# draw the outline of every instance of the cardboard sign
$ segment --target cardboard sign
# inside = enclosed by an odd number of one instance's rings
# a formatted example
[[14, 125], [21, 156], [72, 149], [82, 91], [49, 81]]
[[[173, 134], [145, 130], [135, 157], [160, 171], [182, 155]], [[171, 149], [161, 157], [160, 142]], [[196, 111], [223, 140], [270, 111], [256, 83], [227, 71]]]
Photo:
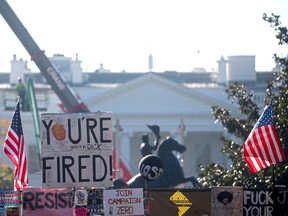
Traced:
[[243, 212], [245, 216], [262, 215], [268, 216], [279, 215], [288, 215], [288, 207], [287, 209], [288, 203], [288, 190], [284, 187], [285, 188], [266, 189], [250, 189], [244, 190], [244, 208]]
[[211, 216], [211, 189], [198, 189], [192, 188], [194, 189], [188, 188], [190, 189], [184, 188], [155, 188], [151, 188], [149, 194], [150, 202], [148, 198], [150, 208], [145, 207], [150, 211], [150, 215], [152, 216], [156, 215], [175, 216]]
[[104, 214], [113, 216], [116, 215], [126, 215], [124, 216], [133, 215], [144, 215], [143, 193], [143, 189], [137, 188], [139, 189], [127, 189], [109, 190], [105, 190], [103, 191], [104, 201]]
[[32, 216], [52, 216], [73, 215], [73, 193], [72, 189], [65, 188], [59, 189], [45, 189], [38, 187], [26, 187], [22, 189], [21, 198], [22, 203], [21, 208], [22, 214], [23, 216], [27, 215]]
[[87, 190], [83, 189], [81, 189], [77, 188], [79, 189], [75, 189], [74, 200], [74, 205], [77, 206], [87, 206], [88, 204], [88, 194]]
[[224, 216], [239, 215], [243, 215], [243, 188], [241, 187], [220, 186], [218, 187], [212, 187], [211, 190], [211, 216], [217, 216], [219, 215]]
[[42, 157], [42, 186], [46, 188], [79, 187], [113, 187], [112, 176], [112, 124], [111, 113], [95, 112], [97, 113], [80, 113], [58, 114], [42, 114], [40, 127], [41, 131]]
[[103, 208], [104, 210], [103, 203], [103, 188], [90, 188], [88, 192], [88, 210], [90, 213], [90, 215], [103, 215]]

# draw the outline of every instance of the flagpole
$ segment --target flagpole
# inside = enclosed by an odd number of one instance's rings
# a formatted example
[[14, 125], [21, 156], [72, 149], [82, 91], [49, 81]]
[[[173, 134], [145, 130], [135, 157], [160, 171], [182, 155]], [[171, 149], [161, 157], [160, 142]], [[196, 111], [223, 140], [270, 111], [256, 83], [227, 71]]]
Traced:
[[273, 165], [272, 168], [272, 187], [274, 190], [275, 184], [275, 165]]

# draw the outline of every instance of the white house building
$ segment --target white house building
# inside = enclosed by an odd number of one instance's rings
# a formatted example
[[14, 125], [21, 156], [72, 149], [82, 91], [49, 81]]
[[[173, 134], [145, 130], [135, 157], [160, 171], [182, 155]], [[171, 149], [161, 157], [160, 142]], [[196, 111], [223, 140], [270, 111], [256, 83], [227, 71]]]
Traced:
[[[100, 69], [90, 73], [81, 71], [81, 62], [77, 58], [73, 60], [62, 55], [54, 55], [50, 59], [58, 69], [60, 73], [88, 107], [91, 112], [102, 111], [111, 111], [113, 115], [113, 124], [119, 123], [121, 130], [117, 131], [115, 126], [114, 137], [114, 147], [119, 149], [121, 159], [133, 175], [138, 173], [138, 165], [141, 158], [140, 150], [141, 136], [144, 132], [149, 133], [150, 143], [153, 143], [155, 136], [146, 125], [156, 124], [160, 126], [160, 137], [172, 136], [188, 148], [184, 155], [184, 174], [197, 176], [199, 171], [198, 164], [207, 164], [214, 162], [228, 166], [229, 162], [226, 156], [220, 151], [223, 144], [220, 139], [225, 133], [223, 127], [214, 121], [211, 111], [212, 105], [218, 105], [237, 113], [238, 111], [227, 99], [225, 92], [228, 84], [235, 81], [247, 83], [255, 92], [258, 103], [263, 103], [263, 97], [265, 93], [266, 80], [270, 79], [273, 75], [273, 71], [255, 72], [255, 56], [228, 56], [227, 60], [222, 56], [218, 62], [219, 67], [216, 72], [201, 71], [179, 72], [174, 71], [137, 73], [113, 72], [104, 69], [102, 64]], [[15, 89], [16, 77], [21, 76], [25, 82], [30, 77], [34, 82], [37, 96], [39, 100], [39, 113], [45, 112], [54, 113], [63, 112], [59, 106], [61, 102], [58, 97], [50, 86], [39, 72], [31, 72], [23, 60], [17, 60], [15, 55], [11, 63], [11, 71], [0, 73], [0, 137], [2, 146], [14, 110], [16, 94]], [[21, 112], [29, 174], [32, 180], [32, 185], [40, 185], [40, 179], [34, 174], [41, 171], [37, 157], [36, 137], [33, 119], [31, 112]], [[8, 157], [0, 150], [0, 159], [2, 163], [10, 163]], [[184, 129], [181, 134], [180, 128]], [[121, 177], [121, 171], [118, 176]]]

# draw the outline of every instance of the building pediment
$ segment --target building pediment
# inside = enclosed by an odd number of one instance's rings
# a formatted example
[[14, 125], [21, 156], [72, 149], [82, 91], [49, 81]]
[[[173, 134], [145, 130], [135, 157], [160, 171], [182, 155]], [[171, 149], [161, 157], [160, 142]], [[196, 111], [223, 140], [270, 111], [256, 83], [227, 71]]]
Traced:
[[219, 100], [219, 92], [223, 92], [223, 88], [219, 88], [217, 93], [214, 87], [215, 97], [208, 94], [204, 94], [192, 88], [188, 88], [182, 85], [166, 79], [151, 72], [123, 84], [116, 88], [107, 91], [90, 99], [86, 103], [91, 110], [96, 111], [110, 111], [123, 114], [126, 113], [134, 114], [153, 113], [165, 114], [178, 112], [181, 113], [186, 113], [211, 114], [211, 106], [216, 105], [227, 106], [223, 100]]

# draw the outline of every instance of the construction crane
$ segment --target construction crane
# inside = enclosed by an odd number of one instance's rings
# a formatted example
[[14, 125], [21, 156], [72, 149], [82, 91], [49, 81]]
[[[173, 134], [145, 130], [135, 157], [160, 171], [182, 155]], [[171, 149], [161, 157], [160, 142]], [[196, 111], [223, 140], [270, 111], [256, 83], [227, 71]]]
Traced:
[[[32, 62], [33, 60], [37, 66], [42, 74], [46, 79], [63, 104], [64, 108], [63, 110], [68, 113], [77, 112], [91, 112], [88, 108], [82, 101], [79, 96], [73, 90], [62, 78], [57, 70], [53, 65], [49, 59], [45, 54], [44, 50], [40, 49], [34, 40], [10, 6], [5, 0], [0, 0], [0, 12], [7, 23], [13, 31], [27, 51], [30, 54]], [[127, 180], [131, 179], [131, 175], [124, 163], [120, 159], [119, 166], [123, 173], [123, 178]]]
[[7, 23], [16, 35], [27, 51], [30, 54], [31, 58], [35, 63], [39, 69], [42, 74], [55, 92], [64, 105], [67, 112], [90, 112], [86, 105], [82, 102], [80, 98], [68, 85], [59, 74], [56, 69], [45, 54], [44, 50], [41, 50], [31, 36], [27, 30], [16, 15], [8, 3], [4, 0], [0, 0], [0, 12]]

